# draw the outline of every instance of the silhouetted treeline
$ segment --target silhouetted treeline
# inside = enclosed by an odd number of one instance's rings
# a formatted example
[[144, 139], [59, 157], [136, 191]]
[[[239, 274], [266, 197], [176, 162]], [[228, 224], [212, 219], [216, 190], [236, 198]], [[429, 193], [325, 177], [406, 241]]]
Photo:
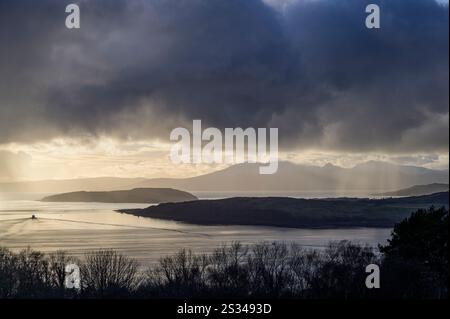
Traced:
[[[0, 298], [221, 298], [225, 297], [238, 298], [448, 298], [448, 209], [420, 210], [395, 226], [388, 245], [375, 249], [346, 241], [331, 243], [325, 250], [307, 250], [295, 244], [281, 243], [261, 243], [248, 246], [236, 243], [218, 248], [211, 254], [195, 254], [187, 250], [182, 250], [175, 255], [162, 258], [158, 264], [143, 271], [136, 261], [110, 250], [103, 250], [89, 253], [81, 260], [76, 260], [63, 252], [45, 254], [30, 250], [14, 253], [9, 250], [0, 248]], [[81, 289], [66, 289], [64, 284], [66, 275], [65, 266], [72, 263], [79, 265], [81, 277]], [[364, 271], [369, 264], [379, 264], [381, 289], [368, 289], [365, 284], [368, 274]]]

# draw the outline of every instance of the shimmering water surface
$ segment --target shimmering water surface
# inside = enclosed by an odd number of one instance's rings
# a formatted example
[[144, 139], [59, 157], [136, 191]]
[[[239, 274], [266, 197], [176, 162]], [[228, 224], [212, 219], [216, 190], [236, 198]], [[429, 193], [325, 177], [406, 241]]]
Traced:
[[[6, 199], [0, 200], [0, 245], [17, 251], [29, 247], [43, 251], [68, 250], [72, 255], [81, 256], [87, 251], [102, 248], [111, 248], [137, 259], [144, 264], [156, 262], [161, 256], [174, 253], [183, 247], [198, 252], [210, 252], [213, 248], [232, 241], [239, 241], [243, 243], [253, 243], [261, 241], [292, 241], [309, 248], [322, 248], [330, 241], [342, 240], [346, 239], [372, 245], [385, 242], [390, 233], [390, 229], [367, 228], [314, 230], [256, 226], [213, 226], [193, 225], [155, 219], [139, 217], [119, 213], [114, 210], [128, 208], [145, 208], [148, 204], [63, 203], [47, 203], [31, 200]], [[37, 219], [31, 219], [32, 214], [36, 215]]]

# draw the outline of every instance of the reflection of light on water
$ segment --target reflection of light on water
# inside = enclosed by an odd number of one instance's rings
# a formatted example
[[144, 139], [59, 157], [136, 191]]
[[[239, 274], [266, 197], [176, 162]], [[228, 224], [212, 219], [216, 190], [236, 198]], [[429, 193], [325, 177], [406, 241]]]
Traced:
[[[208, 226], [192, 225], [119, 213], [114, 210], [128, 208], [142, 208], [149, 205], [81, 203], [46, 203], [31, 201], [3, 201], [0, 210], [0, 246], [4, 246], [17, 250], [23, 249], [29, 246], [34, 249], [45, 251], [66, 250], [75, 255], [82, 255], [85, 251], [103, 248], [112, 248], [146, 263], [156, 262], [161, 256], [174, 253], [183, 248], [191, 249], [196, 252], [209, 252], [216, 247], [232, 241], [240, 241], [245, 244], [263, 241], [294, 241], [305, 248], [322, 248], [330, 241], [347, 239], [359, 242], [375, 245], [386, 240], [390, 233], [389, 229], [358, 228], [352, 229], [292, 229], [257, 226]], [[32, 213], [37, 216], [37, 220], [31, 220]]]

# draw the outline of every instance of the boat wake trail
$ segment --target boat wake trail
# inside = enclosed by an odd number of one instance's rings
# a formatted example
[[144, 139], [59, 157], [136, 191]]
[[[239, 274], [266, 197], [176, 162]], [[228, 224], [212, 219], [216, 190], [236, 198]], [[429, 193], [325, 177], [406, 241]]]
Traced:
[[44, 220], [57, 221], [74, 223], [83, 224], [95, 225], [106, 226], [121, 227], [137, 229], [161, 230], [164, 231], [175, 232], [197, 236], [208, 237], [212, 237], [209, 234], [192, 232], [181, 230], [166, 228], [153, 227], [145, 226], [137, 226], [122, 224], [102, 223], [98, 222], [80, 221], [67, 219], [49, 218], [42, 218], [42, 217], [38, 219], [40, 220]]

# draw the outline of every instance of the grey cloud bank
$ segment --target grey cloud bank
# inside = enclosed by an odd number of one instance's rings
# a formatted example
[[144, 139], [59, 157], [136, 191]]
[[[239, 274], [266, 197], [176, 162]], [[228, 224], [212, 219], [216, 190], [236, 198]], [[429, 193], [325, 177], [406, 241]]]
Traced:
[[[366, 1], [358, 0], [337, 1], [327, 0], [286, 2], [282, 7], [268, 5], [260, 0], [148, 0], [80, 1], [82, 27], [78, 31], [64, 28], [66, 3], [59, 1], [0, 1], [0, 143], [37, 141], [59, 136], [109, 135], [121, 138], [168, 138], [170, 130], [199, 118], [207, 125], [217, 127], [279, 127], [280, 147], [285, 149], [312, 148], [327, 150], [401, 152], [448, 152], [449, 137], [448, 54], [448, 7], [431, 0]], [[365, 29], [365, 5], [376, 2], [381, 8], [381, 30]]]

